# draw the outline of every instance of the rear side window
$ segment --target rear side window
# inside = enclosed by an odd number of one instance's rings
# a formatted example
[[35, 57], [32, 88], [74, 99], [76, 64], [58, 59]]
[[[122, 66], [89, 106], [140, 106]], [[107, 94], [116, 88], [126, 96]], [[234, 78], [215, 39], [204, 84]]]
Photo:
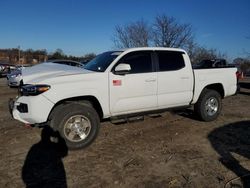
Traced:
[[173, 71], [181, 69], [184, 67], [185, 67], [185, 65], [183, 57], [182, 52], [168, 51], [159, 51], [157, 52], [159, 63], [159, 71]]
[[121, 59], [117, 65], [121, 63], [125, 63], [130, 65], [131, 67], [131, 69], [130, 74], [141, 73], [145, 73], [152, 72], [152, 65], [151, 56], [151, 52], [147, 51], [143, 51], [139, 52], [132, 52], [126, 55]]

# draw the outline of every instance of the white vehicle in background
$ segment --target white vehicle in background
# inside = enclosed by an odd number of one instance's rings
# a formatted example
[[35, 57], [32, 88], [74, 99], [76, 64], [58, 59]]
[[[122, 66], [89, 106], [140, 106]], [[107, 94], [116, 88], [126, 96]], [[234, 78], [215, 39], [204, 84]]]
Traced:
[[[22, 85], [22, 78], [23, 80], [22, 74], [22, 70], [26, 68], [32, 66], [30, 65], [21, 65], [23, 66], [19, 66], [14, 70], [13, 70], [8, 74], [7, 75], [7, 82], [8, 86], [12, 87], [16, 87], [20, 86], [21, 83]], [[47, 65], [46, 63], [55, 63], [70, 66], [80, 67], [80, 68], [84, 66], [82, 63], [76, 61], [68, 60], [49, 60], [51, 61], [44, 62], [42, 62], [46, 64], [43, 65]]]
[[12, 71], [8, 74], [7, 75], [6, 77], [8, 86], [13, 87], [17, 87], [19, 86], [22, 79], [22, 68], [18, 68]]
[[169, 48], [134, 48], [125, 50], [105, 52], [99, 55], [84, 66], [84, 69], [73, 67], [68, 68], [62, 65], [50, 63], [46, 66], [41, 64], [32, 67], [23, 71], [23, 79], [24, 85], [20, 90], [20, 96], [9, 103], [11, 112], [14, 118], [26, 124], [37, 126], [50, 125], [53, 129], [58, 131], [70, 149], [76, 149], [84, 147], [90, 144], [96, 138], [99, 128], [100, 120], [107, 119], [127, 118], [139, 115], [164, 111], [175, 108], [186, 108], [194, 105], [194, 110], [199, 118], [204, 121], [211, 121], [216, 119], [220, 114], [222, 105], [220, 100], [236, 93], [236, 68], [226, 67], [228, 68], [197, 69], [193, 69], [188, 55], [184, 50]]
[[18, 65], [14, 68], [16, 69], [11, 70], [9, 74], [7, 74], [6, 79], [7, 79], [7, 83], [9, 87], [16, 87], [20, 86], [20, 82], [21, 83], [23, 78], [22, 75], [22, 70], [26, 68], [32, 66], [28, 64], [24, 64], [26, 65]]
[[18, 87], [22, 81], [22, 70], [31, 66], [32, 65], [26, 64], [22, 65], [18, 65], [9, 72], [11, 73], [8, 73], [6, 77], [8, 86], [11, 87]]

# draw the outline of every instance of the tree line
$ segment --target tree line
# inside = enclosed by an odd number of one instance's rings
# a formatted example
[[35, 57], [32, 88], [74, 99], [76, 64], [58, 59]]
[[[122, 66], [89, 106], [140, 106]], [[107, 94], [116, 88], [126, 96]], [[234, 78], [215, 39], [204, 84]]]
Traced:
[[96, 54], [94, 53], [88, 53], [82, 56], [76, 56], [68, 55], [64, 54], [63, 50], [61, 49], [56, 49], [54, 52], [48, 55], [48, 59], [50, 60], [57, 59], [61, 59], [72, 60], [76, 61], [87, 62], [91, 60], [95, 57], [96, 57]]
[[201, 46], [195, 42], [194, 30], [191, 24], [180, 23], [173, 17], [169, 16], [164, 15], [159, 15], [154, 18], [153, 22], [149, 24], [148, 22], [143, 19], [138, 21], [132, 22], [128, 24], [122, 25], [117, 25], [114, 30], [113, 40], [115, 47], [120, 48], [143, 47], [154, 46], [159, 47], [163, 47], [180, 48], [185, 49], [188, 53], [193, 63], [197, 63], [203, 59], [226, 58], [226, 54], [222, 53], [215, 49], [211, 49]]
[[60, 49], [56, 49], [54, 52], [48, 53], [46, 49], [33, 50], [33, 49], [22, 50], [18, 48], [13, 48], [9, 49], [0, 49], [0, 60], [11, 63], [12, 64], [18, 64], [20, 63], [20, 59], [25, 59], [25, 63], [30, 64], [34, 63], [33, 62], [33, 60], [36, 60], [38, 62], [42, 62], [47, 60], [60, 59], [72, 60], [84, 62], [87, 62], [94, 58], [97, 55], [94, 53], [88, 53], [82, 56], [77, 56], [67, 55]]

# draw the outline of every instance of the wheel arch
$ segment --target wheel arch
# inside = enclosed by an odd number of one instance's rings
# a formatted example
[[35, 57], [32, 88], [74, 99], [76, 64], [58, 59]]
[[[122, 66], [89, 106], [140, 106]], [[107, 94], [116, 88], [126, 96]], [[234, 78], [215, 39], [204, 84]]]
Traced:
[[[194, 110], [195, 114], [197, 114], [200, 120], [208, 122], [211, 121], [215, 120], [219, 115], [221, 111], [222, 107], [221, 100], [223, 96], [223, 91], [220, 85], [213, 84], [206, 87], [204, 88], [201, 93], [198, 100], [194, 105]], [[211, 98], [216, 99], [217, 101], [216, 105], [211, 102]], [[216, 112], [212, 114], [208, 114], [213, 111]], [[211, 103], [213, 104], [209, 104], [209, 100]]]
[[90, 104], [96, 111], [99, 116], [100, 119], [104, 118], [103, 117], [103, 111], [100, 103], [96, 97], [90, 95], [88, 96], [82, 96], [69, 98], [63, 99], [57, 102], [53, 107], [50, 112], [48, 117], [48, 121], [50, 121], [52, 117], [60, 108], [61, 107], [65, 104], [73, 102], [80, 103], [86, 103], [86, 101], [90, 103]]
[[220, 83], [217, 83], [208, 85], [206, 87], [205, 86], [201, 93], [205, 90], [207, 89], [214, 90], [218, 92], [220, 94], [221, 98], [224, 98], [225, 94], [225, 91], [223, 85]]

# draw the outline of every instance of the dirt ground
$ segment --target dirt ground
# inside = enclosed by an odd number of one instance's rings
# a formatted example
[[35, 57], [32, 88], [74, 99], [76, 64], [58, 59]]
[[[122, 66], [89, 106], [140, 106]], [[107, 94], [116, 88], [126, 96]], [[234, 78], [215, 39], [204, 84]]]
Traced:
[[145, 117], [144, 121], [119, 124], [113, 124], [109, 122], [102, 123], [99, 135], [93, 144], [85, 149], [74, 151], [68, 151], [67, 148], [48, 141], [41, 140], [41, 133], [47, 132], [38, 128], [26, 128], [19, 122], [12, 119], [9, 113], [7, 102], [9, 98], [16, 96], [17, 90], [8, 88], [5, 83], [5, 78], [0, 78], [0, 85], [0, 187], [24, 187], [28, 185], [32, 187], [38, 187], [42, 185], [46, 187], [142, 187], [150, 188], [167, 187], [209, 187], [213, 188], [220, 187], [250, 187], [250, 79], [241, 82], [241, 94], [224, 99], [222, 113], [216, 121], [207, 123], [196, 120], [191, 110], [174, 113], [168, 112], [156, 117]]

